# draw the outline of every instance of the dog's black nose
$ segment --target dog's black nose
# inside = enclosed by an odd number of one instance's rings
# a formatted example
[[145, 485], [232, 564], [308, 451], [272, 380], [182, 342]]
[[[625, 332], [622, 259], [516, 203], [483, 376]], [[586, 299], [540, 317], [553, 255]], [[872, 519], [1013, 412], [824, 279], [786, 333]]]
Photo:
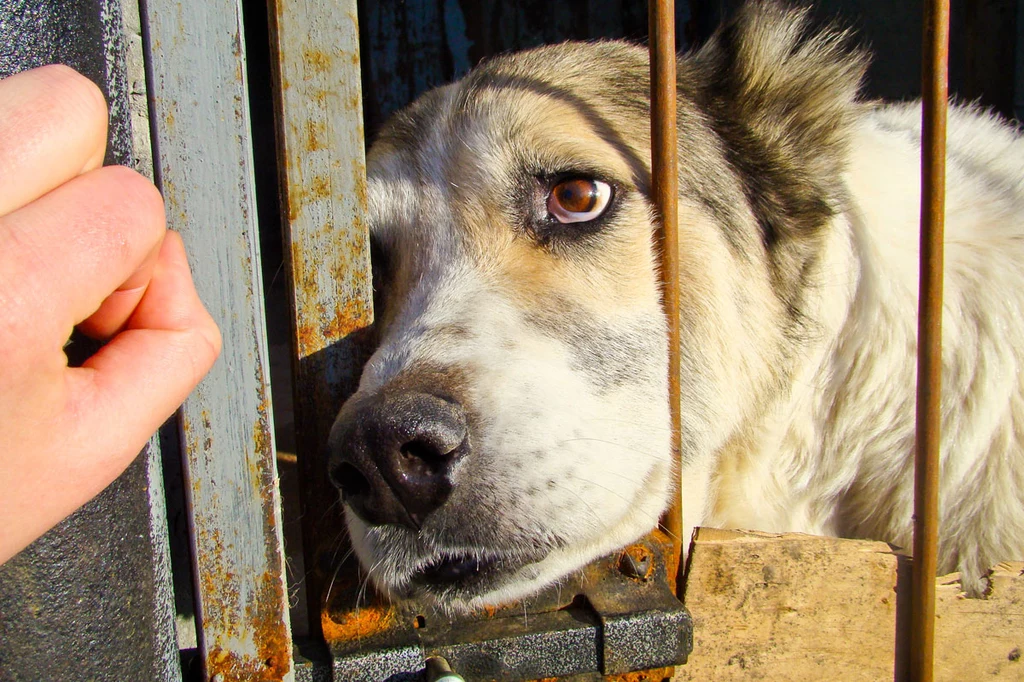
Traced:
[[361, 518], [372, 524], [399, 524], [418, 530], [426, 516], [446, 502], [452, 488], [450, 474], [452, 466], [469, 451], [466, 416], [460, 405], [431, 394], [408, 392], [390, 394], [386, 392], [360, 403], [351, 411], [343, 410], [332, 431], [330, 442], [330, 474], [332, 482], [341, 490], [345, 501]]

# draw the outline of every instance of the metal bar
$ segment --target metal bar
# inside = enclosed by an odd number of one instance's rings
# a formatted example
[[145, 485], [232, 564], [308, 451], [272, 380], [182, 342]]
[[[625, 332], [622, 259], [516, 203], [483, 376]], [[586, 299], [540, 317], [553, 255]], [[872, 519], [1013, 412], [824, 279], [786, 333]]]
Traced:
[[188, 248], [197, 291], [220, 326], [224, 339], [222, 356], [182, 408], [182, 434], [193, 543], [200, 646], [206, 678], [220, 682], [294, 679], [273, 429], [254, 185], [241, 5], [235, 0], [192, 3], [179, 0], [147, 0], [143, 5], [143, 25], [148, 29], [151, 112], [155, 154], [170, 227], [181, 233]]
[[313, 0], [272, 0], [269, 7], [271, 39], [274, 43], [276, 115], [282, 188], [282, 214], [286, 263], [292, 300], [294, 403], [298, 463], [301, 482], [304, 553], [311, 635], [321, 631], [321, 587], [339, 556], [345, 553], [344, 525], [337, 492], [328, 481], [324, 451], [331, 425], [344, 399], [355, 390], [362, 365], [362, 348], [357, 333], [372, 324], [372, 283], [366, 223], [366, 187], [360, 75], [359, 33], [355, 0], [327, 4]]
[[[523, 602], [511, 602], [484, 614], [441, 614], [431, 601], [404, 600], [371, 602], [356, 610], [348, 610], [364, 587], [361, 580], [351, 572], [343, 572], [334, 587], [324, 630], [332, 654], [334, 679], [355, 682], [373, 682], [386, 679], [418, 679], [426, 658], [440, 655], [467, 679], [509, 682], [545, 678], [595, 679], [594, 674], [623, 675], [622, 679], [660, 679], [672, 676], [666, 667], [684, 664], [693, 648], [693, 623], [688, 613], [671, 592], [666, 574], [675, 568], [668, 562], [672, 542], [665, 534], [655, 531], [624, 550], [598, 559], [573, 576], [530, 597], [528, 606]], [[644, 676], [628, 674], [640, 670], [648, 671]]]
[[922, 123], [920, 279], [918, 325], [917, 435], [915, 462], [914, 540], [911, 600], [910, 678], [916, 682], [931, 682], [933, 672], [935, 581], [937, 566], [939, 449], [940, 444], [941, 341], [944, 204], [949, 25], [949, 0], [929, 0], [926, 5], [924, 23], [922, 82], [923, 114]]
[[[651, 80], [652, 195], [661, 219], [659, 234], [664, 308], [668, 326], [669, 359], [668, 364], [672, 446], [675, 472], [680, 473], [681, 430], [680, 417], [680, 358], [678, 242], [677, 201], [676, 66], [674, 4], [673, 0], [655, 0], [649, 4], [649, 36]], [[674, 542], [673, 550], [678, 568], [674, 576], [670, 572], [669, 581], [675, 585], [677, 597], [682, 594], [681, 582], [683, 577], [681, 544], [683, 540], [681, 486], [677, 486], [671, 505], [662, 520], [662, 525]]]

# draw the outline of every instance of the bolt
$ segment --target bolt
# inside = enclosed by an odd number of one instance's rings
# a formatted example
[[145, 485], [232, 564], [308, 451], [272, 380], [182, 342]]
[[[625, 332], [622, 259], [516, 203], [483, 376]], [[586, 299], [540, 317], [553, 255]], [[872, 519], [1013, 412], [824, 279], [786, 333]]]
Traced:
[[441, 657], [431, 657], [426, 660], [426, 682], [465, 682], [464, 679], [453, 671], [447, 661]]
[[653, 562], [651, 552], [641, 545], [633, 545], [625, 550], [621, 556], [618, 565], [618, 570], [624, 575], [629, 578], [637, 580], [644, 581], [648, 579], [653, 569]]

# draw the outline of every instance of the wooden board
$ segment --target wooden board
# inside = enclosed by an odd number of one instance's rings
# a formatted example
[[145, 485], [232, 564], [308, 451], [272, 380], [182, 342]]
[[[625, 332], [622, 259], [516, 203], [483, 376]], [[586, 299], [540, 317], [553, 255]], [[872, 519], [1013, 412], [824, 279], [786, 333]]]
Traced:
[[997, 564], [990, 577], [990, 590], [986, 599], [966, 599], [960, 589], [957, 573], [937, 579], [935, 645], [935, 678], [937, 682], [956, 682], [972, 680], [1024, 680], [1024, 576], [1024, 562]]
[[873, 680], [892, 679], [894, 668], [896, 610], [897, 558], [886, 543], [805, 536], [698, 529], [691, 553], [684, 600], [694, 619], [694, 651], [687, 664], [677, 670], [676, 680]]
[[[799, 535], [698, 529], [692, 546], [684, 600], [694, 619], [694, 651], [686, 665], [676, 669], [675, 680], [778, 680], [793, 681], [902, 679], [906, 656], [901, 649], [897, 663], [897, 628], [910, 623], [907, 615], [910, 561], [885, 543]], [[955, 574], [937, 578], [935, 679], [940, 682], [1024, 679], [1024, 563], [1005, 563], [993, 569], [990, 594], [984, 599], [965, 599]]]

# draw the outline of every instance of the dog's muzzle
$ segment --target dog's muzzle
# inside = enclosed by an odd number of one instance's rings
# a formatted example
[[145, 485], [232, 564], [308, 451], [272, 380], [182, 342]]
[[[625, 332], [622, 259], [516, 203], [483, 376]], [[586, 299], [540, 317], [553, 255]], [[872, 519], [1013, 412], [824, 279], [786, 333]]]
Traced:
[[470, 452], [466, 414], [458, 403], [424, 392], [384, 392], [360, 401], [352, 411], [344, 411], [335, 424], [330, 439], [330, 477], [350, 509], [370, 525], [396, 524], [418, 531], [426, 517], [444, 504], [452, 490], [451, 472], [455, 464]]

